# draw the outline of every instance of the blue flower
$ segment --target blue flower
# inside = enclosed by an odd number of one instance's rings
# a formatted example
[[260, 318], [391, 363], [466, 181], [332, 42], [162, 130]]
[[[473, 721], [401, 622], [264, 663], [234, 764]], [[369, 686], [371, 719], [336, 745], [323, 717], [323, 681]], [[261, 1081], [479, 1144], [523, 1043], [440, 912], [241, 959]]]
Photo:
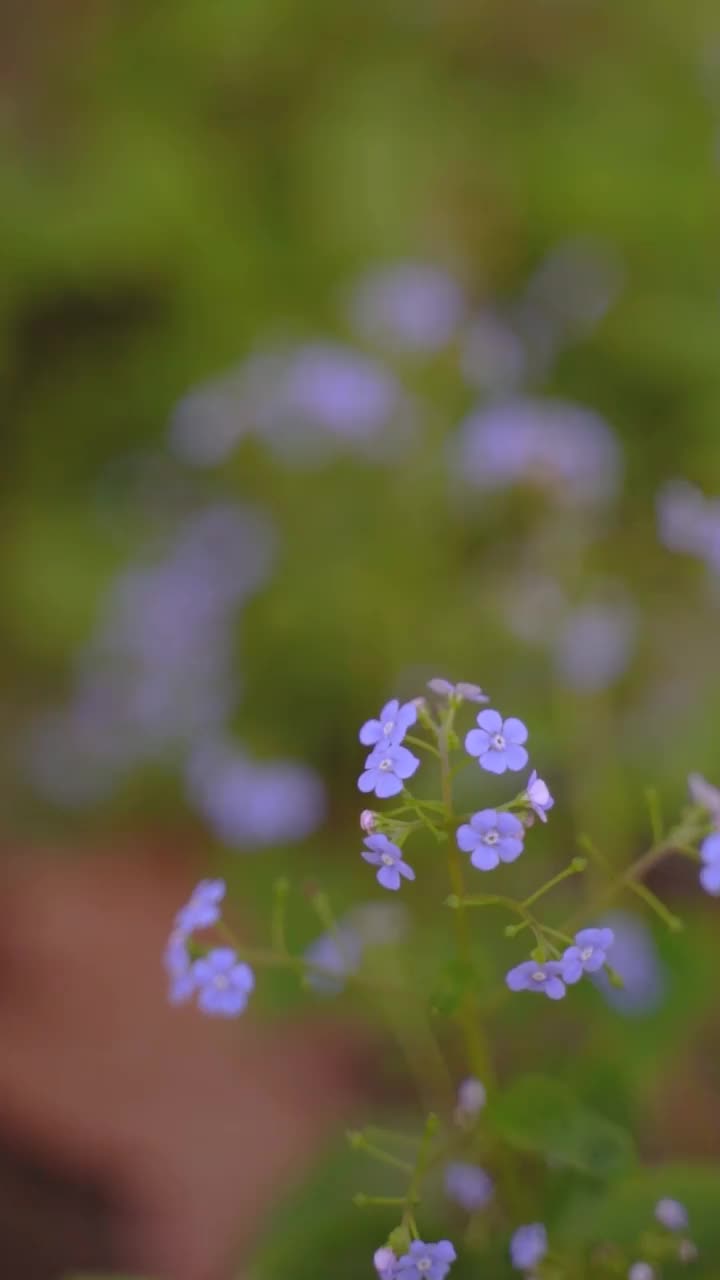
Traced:
[[455, 1122], [465, 1127], [470, 1124], [486, 1104], [487, 1096], [485, 1087], [480, 1080], [474, 1077], [468, 1077], [458, 1086], [457, 1101], [454, 1113]]
[[345, 979], [358, 971], [362, 959], [363, 947], [363, 940], [357, 931], [347, 924], [340, 924], [334, 934], [329, 933], [320, 936], [306, 950], [305, 959], [313, 968], [308, 969], [305, 979], [308, 985], [321, 994], [332, 995], [339, 994], [345, 986]]
[[451, 1265], [456, 1259], [456, 1252], [452, 1244], [446, 1240], [433, 1244], [428, 1244], [416, 1239], [410, 1246], [409, 1252], [399, 1259], [396, 1271], [397, 1280], [445, 1280]]
[[511, 991], [518, 992], [523, 990], [541, 992], [547, 995], [550, 999], [557, 1000], [561, 999], [567, 994], [563, 979], [561, 963], [555, 961], [541, 962], [530, 960], [521, 964], [510, 970], [506, 976], [506, 983]]
[[415, 879], [415, 874], [413, 870], [403, 859], [402, 850], [382, 834], [368, 836], [364, 843], [366, 847], [362, 854], [365, 861], [379, 868], [376, 878], [379, 884], [387, 890], [399, 890], [402, 876], [411, 881]]
[[500, 862], [510, 863], [517, 859], [523, 850], [524, 829], [520, 820], [511, 814], [488, 809], [472, 815], [469, 824], [464, 824], [459, 827], [456, 834], [457, 844], [462, 851], [471, 854], [472, 865], [481, 870], [491, 870], [497, 867]]
[[198, 1006], [204, 1013], [224, 1017], [233, 1017], [243, 1012], [254, 985], [254, 973], [248, 965], [240, 961], [232, 947], [213, 948], [201, 959], [196, 961], [193, 967], [198, 991]]
[[401, 706], [398, 699], [393, 699], [385, 704], [381, 710], [379, 719], [369, 719], [360, 730], [359, 737], [362, 744], [368, 746], [386, 745], [397, 746], [402, 742], [408, 730], [417, 721], [417, 709], [414, 702], [408, 702]]
[[524, 768], [528, 760], [528, 754], [523, 745], [527, 741], [528, 733], [526, 726], [518, 719], [510, 718], [504, 721], [496, 710], [484, 710], [477, 715], [478, 728], [470, 731], [465, 738], [466, 751], [472, 756], [477, 757], [482, 768], [494, 774], [503, 774], [506, 770], [517, 771]]
[[443, 678], [433, 678], [428, 683], [428, 687], [432, 692], [441, 697], [452, 697], [458, 700], [470, 701], [478, 703], [485, 703], [489, 700], [480, 687], [472, 683], [462, 682], [453, 683]]
[[569, 985], [577, 983], [585, 972], [595, 973], [601, 970], [606, 962], [606, 954], [614, 942], [614, 934], [610, 928], [588, 928], [577, 933], [575, 937], [575, 945], [566, 949], [562, 959], [562, 973], [564, 982]]
[[494, 1195], [494, 1184], [492, 1178], [480, 1167], [472, 1164], [460, 1162], [452, 1162], [445, 1167], [445, 1190], [448, 1197], [468, 1213], [473, 1213], [487, 1205]]
[[700, 881], [705, 891], [713, 896], [720, 896], [720, 833], [713, 833], [706, 838], [700, 848], [700, 855], [704, 865], [700, 873]]
[[671, 1231], [682, 1231], [688, 1228], [688, 1216], [687, 1209], [677, 1200], [670, 1198], [660, 1198], [655, 1207], [655, 1217], [657, 1221]]
[[537, 771], [534, 770], [531, 775], [525, 793], [525, 797], [529, 806], [543, 823], [547, 822], [547, 813], [554, 806], [555, 802], [545, 782], [538, 777]]
[[403, 782], [414, 774], [421, 763], [407, 748], [395, 745], [377, 747], [367, 758], [365, 769], [358, 781], [358, 789], [364, 793], [374, 792], [379, 799], [387, 798], [399, 794], [403, 789]]
[[546, 1256], [548, 1245], [546, 1229], [542, 1223], [535, 1223], [522, 1226], [516, 1230], [511, 1240], [510, 1249], [512, 1264], [517, 1270], [532, 1270]]
[[188, 902], [178, 913], [175, 920], [176, 928], [187, 935], [195, 930], [209, 928], [220, 920], [220, 904], [225, 894], [226, 888], [224, 880], [201, 880], [194, 890]]
[[373, 1259], [373, 1263], [377, 1274], [380, 1280], [392, 1280], [395, 1273], [395, 1268], [397, 1259], [395, 1254], [391, 1248], [385, 1246], [376, 1250]]
[[636, 1261], [630, 1268], [628, 1272], [628, 1280], [655, 1280], [655, 1272], [651, 1265], [644, 1261]]
[[187, 949], [187, 935], [177, 928], [171, 934], [168, 940], [163, 957], [165, 969], [171, 981], [169, 995], [170, 1003], [176, 1005], [186, 1002], [194, 993], [196, 985], [195, 973]]

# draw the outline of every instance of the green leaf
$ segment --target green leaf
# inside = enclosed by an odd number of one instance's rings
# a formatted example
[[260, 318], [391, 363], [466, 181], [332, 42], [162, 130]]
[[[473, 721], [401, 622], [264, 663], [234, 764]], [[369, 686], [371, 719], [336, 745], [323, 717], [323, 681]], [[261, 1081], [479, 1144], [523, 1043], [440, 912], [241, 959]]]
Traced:
[[627, 1173], [635, 1163], [635, 1151], [632, 1137], [619, 1126], [580, 1102], [562, 1082], [530, 1075], [515, 1082], [492, 1102], [487, 1111], [488, 1121], [498, 1136], [517, 1150], [534, 1153], [557, 1165], [577, 1170], [600, 1179], [611, 1179]]

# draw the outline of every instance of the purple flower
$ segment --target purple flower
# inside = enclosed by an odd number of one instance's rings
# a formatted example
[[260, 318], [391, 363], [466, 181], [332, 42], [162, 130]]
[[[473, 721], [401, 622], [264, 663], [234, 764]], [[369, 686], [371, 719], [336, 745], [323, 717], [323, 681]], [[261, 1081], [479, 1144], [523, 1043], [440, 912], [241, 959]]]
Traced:
[[688, 1228], [688, 1216], [687, 1209], [677, 1200], [670, 1198], [660, 1198], [655, 1207], [655, 1217], [657, 1221], [671, 1231], [682, 1231]]
[[373, 1259], [373, 1263], [378, 1276], [380, 1280], [392, 1280], [397, 1259], [395, 1254], [391, 1248], [385, 1246], [376, 1250]]
[[612, 928], [615, 938], [612, 956], [613, 968], [623, 980], [623, 988], [613, 986], [606, 972], [600, 971], [591, 978], [601, 991], [606, 1001], [618, 1012], [627, 1016], [636, 1016], [652, 1012], [661, 1004], [664, 994], [666, 981], [652, 933], [642, 919], [624, 911], [615, 911], [606, 916], [604, 923]]
[[456, 1259], [456, 1252], [452, 1244], [446, 1240], [433, 1244], [428, 1244], [416, 1239], [410, 1246], [409, 1252], [399, 1259], [396, 1272], [398, 1280], [445, 1280], [451, 1265]]
[[525, 990], [545, 993], [550, 999], [557, 1000], [561, 999], [567, 994], [563, 979], [562, 964], [556, 961], [540, 962], [531, 960], [522, 963], [509, 971], [506, 977], [506, 983], [510, 990], [516, 992]]
[[711, 834], [705, 839], [700, 848], [700, 855], [704, 864], [700, 873], [700, 882], [707, 893], [713, 896], [720, 896], [720, 832]]
[[468, 1213], [473, 1213], [487, 1205], [494, 1194], [494, 1183], [490, 1176], [480, 1167], [472, 1164], [460, 1162], [453, 1162], [447, 1165], [445, 1172], [445, 1190], [448, 1197]]
[[403, 789], [403, 782], [414, 774], [421, 763], [408, 749], [401, 746], [387, 746], [383, 744], [370, 753], [366, 761], [365, 769], [358, 781], [358, 789], [364, 793], [374, 792], [378, 798], [384, 799], [399, 794]]
[[375, 270], [361, 279], [350, 298], [350, 319], [357, 331], [370, 340], [379, 341], [399, 351], [431, 353], [447, 345], [452, 339], [461, 321], [465, 307], [462, 291], [454, 279], [441, 269], [428, 264], [407, 262]]
[[187, 948], [187, 935], [180, 930], [176, 929], [171, 934], [168, 940], [163, 957], [165, 969], [171, 981], [169, 995], [170, 1004], [176, 1005], [186, 1002], [194, 992], [196, 985], [195, 975]]
[[477, 715], [478, 728], [470, 731], [467, 735], [465, 741], [466, 750], [470, 755], [478, 758], [480, 767], [494, 774], [503, 774], [506, 770], [517, 771], [524, 768], [528, 760], [528, 754], [523, 745], [527, 740], [528, 734], [527, 728], [519, 719], [511, 718], [504, 720], [496, 710], [484, 710]]
[[363, 948], [363, 940], [355, 929], [348, 925], [341, 924], [334, 933], [322, 935], [311, 944], [305, 952], [305, 959], [313, 968], [308, 969], [306, 976], [307, 985], [320, 994], [331, 995], [339, 994], [344, 988], [346, 978], [356, 973], [360, 966]]
[[496, 868], [500, 862], [511, 863], [519, 857], [523, 850], [524, 829], [522, 823], [515, 815], [490, 809], [473, 814], [469, 824], [464, 824], [459, 827], [456, 834], [457, 844], [462, 851], [471, 854], [472, 865], [478, 869], [486, 871]]
[[380, 713], [379, 719], [368, 720], [362, 727], [359, 734], [361, 743], [367, 746], [388, 745], [395, 746], [400, 745], [407, 731], [417, 721], [417, 709], [413, 701], [401, 706], [398, 699], [393, 699], [385, 704]]
[[630, 1268], [628, 1272], [628, 1280], [655, 1280], [655, 1272], [651, 1265], [644, 1261], [636, 1261]]
[[700, 775], [695, 773], [688, 776], [688, 784], [691, 797], [695, 804], [705, 809], [711, 817], [716, 826], [720, 826], [720, 790], [710, 783]]
[[608, 688], [624, 674], [635, 650], [637, 634], [637, 613], [631, 601], [625, 598], [592, 601], [572, 611], [566, 619], [555, 641], [555, 665], [559, 676], [569, 687], [584, 693], [591, 693]]
[[532, 810], [543, 823], [547, 822], [547, 814], [555, 803], [545, 782], [538, 777], [537, 771], [533, 770], [529, 780], [525, 795], [527, 802]]
[[402, 850], [382, 834], [368, 836], [364, 843], [366, 847], [362, 854], [365, 861], [380, 868], [376, 877], [379, 884], [389, 890], [399, 890], [402, 876], [411, 881], [415, 880], [415, 874], [413, 870], [403, 859]]
[[203, 958], [196, 961], [193, 967], [198, 990], [198, 1006], [204, 1013], [224, 1017], [233, 1017], [243, 1012], [254, 986], [254, 973], [248, 965], [239, 961], [233, 948], [223, 947], [210, 950]]
[[575, 945], [566, 949], [562, 959], [562, 974], [564, 982], [569, 985], [577, 983], [585, 972], [594, 973], [602, 969], [606, 962], [606, 954], [614, 942], [614, 934], [610, 928], [588, 928], [577, 933], [575, 937]]
[[469, 1077], [462, 1082], [458, 1088], [457, 1101], [454, 1115], [457, 1122], [462, 1124], [467, 1120], [475, 1117], [486, 1104], [487, 1096], [485, 1087], [480, 1080], [474, 1077]]
[[177, 914], [175, 920], [176, 928], [187, 935], [195, 930], [209, 928], [220, 920], [220, 904], [225, 895], [226, 887], [224, 880], [202, 880], [195, 888], [188, 902]]
[[511, 1239], [510, 1250], [512, 1265], [519, 1270], [530, 1270], [537, 1266], [547, 1254], [548, 1245], [546, 1228], [540, 1223], [535, 1223], [522, 1226], [516, 1230]]
[[433, 678], [428, 683], [428, 688], [437, 695], [443, 697], [452, 697], [458, 700], [470, 701], [478, 703], [485, 703], [489, 700], [480, 687], [474, 684], [466, 682], [453, 683], [443, 678]]

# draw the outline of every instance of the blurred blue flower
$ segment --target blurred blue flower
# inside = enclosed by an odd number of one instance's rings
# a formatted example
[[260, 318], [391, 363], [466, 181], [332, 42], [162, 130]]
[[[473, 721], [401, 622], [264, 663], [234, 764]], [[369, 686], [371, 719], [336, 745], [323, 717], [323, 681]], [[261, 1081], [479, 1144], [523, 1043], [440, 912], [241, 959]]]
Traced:
[[376, 878], [379, 884], [386, 889], [395, 891], [401, 887], [401, 876], [411, 881], [415, 880], [415, 872], [403, 859], [403, 854], [401, 849], [382, 834], [370, 835], [365, 841], [365, 850], [361, 853], [365, 861], [379, 868]]
[[691, 797], [694, 803], [705, 809], [717, 827], [720, 827], [720, 790], [696, 772], [688, 777], [688, 785]]
[[359, 970], [365, 948], [390, 945], [400, 941], [407, 930], [408, 918], [406, 910], [395, 902], [369, 902], [356, 907], [338, 922], [337, 929], [316, 939], [305, 951], [305, 959], [323, 971], [307, 971], [306, 984], [319, 993], [330, 995], [337, 994], [344, 988], [346, 978]]
[[506, 395], [514, 390], [521, 382], [527, 370], [527, 352], [522, 339], [501, 316], [488, 309], [475, 314], [462, 337], [460, 361], [461, 371], [467, 382], [492, 395]]
[[221, 742], [209, 742], [198, 748], [190, 757], [187, 774], [188, 795], [193, 805], [203, 816], [224, 844], [247, 851], [304, 839], [322, 824], [326, 811], [326, 794], [323, 782], [312, 768], [302, 763], [282, 760], [253, 761], [234, 746]]
[[401, 746], [387, 746], [383, 744], [376, 748], [367, 758], [364, 771], [358, 781], [358, 789], [364, 793], [374, 792], [378, 798], [384, 799], [399, 794], [403, 789], [403, 782], [413, 776], [421, 762], [408, 749]]
[[492, 1178], [480, 1167], [472, 1164], [460, 1162], [451, 1162], [445, 1168], [445, 1194], [468, 1213], [473, 1213], [487, 1205], [494, 1195], [494, 1184]]
[[687, 1209], [677, 1200], [668, 1197], [659, 1199], [655, 1207], [655, 1217], [657, 1221], [671, 1231], [682, 1231], [687, 1229], [689, 1220]]
[[506, 983], [511, 991], [516, 992], [525, 990], [542, 993], [554, 1000], [559, 1000], [565, 996], [566, 990], [562, 977], [562, 966], [559, 962], [553, 961], [539, 962], [531, 960], [522, 963], [509, 971], [506, 976]]
[[624, 911], [610, 912], [600, 923], [612, 929], [614, 936], [612, 965], [623, 981], [623, 988], [615, 987], [602, 969], [591, 978], [601, 991], [606, 1001], [615, 1011], [627, 1016], [639, 1016], [652, 1013], [661, 1003], [665, 992], [666, 980], [651, 930], [641, 918]]
[[223, 947], [210, 950], [203, 958], [196, 961], [193, 966], [197, 990], [197, 1002], [200, 1009], [207, 1014], [225, 1017], [233, 1017], [243, 1012], [254, 986], [254, 973], [248, 965], [240, 961], [232, 948]]
[[457, 1123], [464, 1124], [475, 1117], [486, 1105], [487, 1095], [485, 1087], [480, 1080], [474, 1077], [468, 1077], [459, 1085], [454, 1116]]
[[221, 914], [220, 905], [226, 893], [226, 883], [221, 879], [210, 880], [206, 879], [199, 882], [186, 905], [176, 914], [175, 927], [185, 934], [201, 929], [209, 928], [218, 922]]
[[572, 611], [564, 621], [554, 643], [556, 672], [563, 683], [580, 692], [591, 693], [606, 689], [624, 674], [634, 653], [637, 635], [637, 613], [630, 600], [618, 598], [590, 602]]
[[533, 373], [536, 377], [545, 372], [561, 350], [570, 342], [585, 338], [595, 329], [618, 297], [622, 286], [624, 274], [622, 262], [612, 245], [587, 239], [566, 240], [552, 249], [532, 274], [524, 292], [512, 312], [513, 322], [530, 352]]
[[166, 946], [163, 959], [166, 972], [170, 980], [169, 1002], [176, 1005], [186, 1002], [194, 992], [196, 987], [196, 978], [187, 948], [187, 935], [177, 928], [171, 933]]
[[554, 806], [555, 802], [545, 782], [538, 777], [537, 771], [533, 770], [529, 779], [525, 794], [527, 802], [532, 810], [542, 822], [547, 823], [547, 814]]
[[704, 840], [700, 848], [700, 854], [703, 864], [700, 874], [700, 881], [706, 892], [713, 896], [720, 896], [720, 833], [713, 833]]
[[362, 745], [371, 746], [383, 744], [395, 746], [401, 743], [407, 731], [417, 721], [417, 708], [413, 702], [406, 703], [401, 706], [398, 699], [393, 699], [385, 704], [381, 710], [379, 719], [371, 719], [365, 722], [359, 731], [359, 738]]
[[491, 870], [497, 867], [501, 861], [507, 863], [515, 861], [523, 851], [524, 829], [522, 822], [513, 814], [487, 809], [474, 814], [471, 818], [469, 824], [463, 824], [457, 829], [456, 838], [458, 846], [463, 852], [471, 854], [471, 863], [476, 868], [485, 871]]
[[447, 1239], [434, 1244], [428, 1244], [418, 1239], [411, 1243], [408, 1253], [400, 1258], [397, 1265], [396, 1274], [399, 1280], [444, 1280], [457, 1256], [453, 1246]]
[[461, 424], [455, 448], [455, 465], [459, 479], [464, 483], [486, 491], [501, 490], [520, 484], [537, 486], [565, 505], [601, 503], [612, 499], [620, 489], [622, 458], [618, 443], [611, 429], [599, 415], [580, 406], [553, 400], [511, 399], [475, 412]]
[[547, 1253], [548, 1245], [546, 1228], [540, 1222], [519, 1227], [512, 1236], [510, 1250], [512, 1264], [516, 1269], [529, 1271], [535, 1268], [543, 1259]]
[[614, 944], [614, 934], [610, 928], [588, 928], [578, 932], [575, 936], [575, 945], [566, 949], [562, 958], [562, 974], [564, 982], [569, 985], [577, 983], [584, 973], [596, 973], [605, 966], [607, 952]]
[[628, 1272], [628, 1280], [655, 1280], [655, 1272], [652, 1266], [648, 1263], [644, 1261], [636, 1261], [630, 1268]]
[[523, 745], [527, 741], [528, 733], [526, 726], [519, 720], [512, 717], [504, 721], [496, 710], [484, 710], [477, 715], [477, 723], [479, 728], [471, 730], [465, 738], [466, 749], [471, 756], [477, 757], [481, 768], [495, 774], [503, 774], [506, 770], [517, 771], [525, 767], [528, 760], [528, 754]]
[[465, 303], [461, 289], [455, 280], [440, 268], [427, 264], [407, 262], [377, 269], [364, 276], [355, 287], [349, 299], [349, 318], [356, 331], [369, 341], [400, 351], [430, 353], [449, 345], [464, 317]]
[[705, 562], [709, 569], [715, 573], [720, 572], [720, 499], [707, 497], [695, 486], [683, 480], [675, 480], [666, 485], [658, 494], [656, 504], [659, 536], [664, 545], [673, 552], [691, 555]]

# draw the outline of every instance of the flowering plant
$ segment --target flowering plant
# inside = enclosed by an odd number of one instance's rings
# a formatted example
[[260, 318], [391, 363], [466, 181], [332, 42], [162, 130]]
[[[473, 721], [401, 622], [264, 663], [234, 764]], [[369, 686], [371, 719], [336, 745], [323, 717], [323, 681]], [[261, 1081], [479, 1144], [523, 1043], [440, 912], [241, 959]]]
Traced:
[[[289, 882], [276, 882], [271, 947], [264, 951], [245, 947], [221, 917], [224, 881], [203, 880], [177, 916], [164, 956], [174, 1004], [195, 1000], [204, 1014], [228, 1018], [244, 1012], [260, 968], [288, 968], [318, 993], [337, 993], [347, 986], [379, 1002], [413, 1004], [419, 1036], [400, 1039], [407, 1054], [409, 1074], [426, 1118], [417, 1133], [368, 1128], [348, 1134], [351, 1147], [399, 1177], [394, 1194], [357, 1193], [357, 1206], [384, 1212], [389, 1219], [372, 1261], [379, 1280], [444, 1280], [464, 1252], [470, 1257], [502, 1239], [511, 1267], [529, 1276], [551, 1280], [588, 1274], [650, 1280], [669, 1265], [693, 1262], [698, 1254], [686, 1208], [668, 1186], [626, 1241], [596, 1235], [584, 1242], [553, 1231], [553, 1223], [530, 1220], [539, 1161], [549, 1177], [572, 1170], [586, 1178], [608, 1180], [637, 1167], [632, 1138], [617, 1125], [576, 1101], [559, 1082], [531, 1073], [504, 1082], [491, 1046], [493, 1021], [502, 1005], [531, 991], [558, 1004], [586, 980], [621, 990], [624, 978], [614, 966], [615, 930], [604, 922], [607, 909], [625, 892], [638, 897], [674, 933], [682, 927], [678, 918], [645, 882], [647, 874], [673, 852], [699, 864], [700, 883], [707, 893], [720, 896], [720, 793], [702, 778], [690, 777], [691, 802], [676, 825], [665, 831], [652, 801], [653, 840], [647, 851], [616, 876], [590, 841], [546, 882], [524, 897], [495, 892], [484, 878], [527, 854], [536, 822], [547, 823], [555, 802], [547, 784], [529, 764], [529, 730], [519, 718], [500, 715], [477, 685], [431, 679], [427, 695], [402, 704], [394, 698], [360, 728], [359, 740], [368, 753], [357, 786], [363, 795], [394, 802], [388, 809], [363, 809], [359, 819], [364, 838], [361, 854], [383, 893], [410, 895], [429, 858], [445, 862], [449, 893], [443, 900], [456, 951], [454, 987], [447, 1000], [432, 999], [372, 962], [373, 943], [391, 940], [400, 926], [389, 917], [380, 925], [377, 907], [361, 909], [345, 921], [336, 920], [327, 895], [313, 889], [311, 902], [327, 932], [302, 954], [292, 953], [286, 941]], [[489, 909], [515, 950], [501, 990], [488, 990], [478, 963], [478, 910]], [[547, 911], [554, 889], [593, 867], [604, 875], [601, 889], [559, 926], [548, 922]], [[435, 1222], [435, 1185], [440, 1171], [445, 1198], [469, 1219], [459, 1239], [426, 1240], [425, 1215]], [[521, 775], [519, 788], [507, 799], [484, 796], [485, 784], [506, 775]], [[458, 775], [473, 769], [471, 810], [457, 811]], [[453, 1051], [451, 1031], [460, 1031], [461, 1056]]]

